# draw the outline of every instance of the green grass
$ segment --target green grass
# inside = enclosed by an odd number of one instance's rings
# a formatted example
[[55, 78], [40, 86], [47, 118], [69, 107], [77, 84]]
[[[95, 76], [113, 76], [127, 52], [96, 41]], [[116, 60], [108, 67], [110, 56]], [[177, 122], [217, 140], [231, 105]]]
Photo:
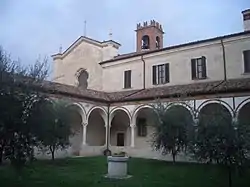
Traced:
[[[199, 164], [178, 163], [174, 165], [168, 162], [154, 160], [131, 158], [129, 164], [129, 174], [133, 175], [132, 178], [124, 180], [112, 180], [104, 178], [103, 176], [107, 171], [106, 157], [93, 157], [89, 158], [77, 158], [57, 160], [53, 163], [50, 161], [38, 161], [26, 167], [22, 173], [22, 180], [17, 178], [14, 171], [8, 166], [0, 166], [0, 186], [5, 187], [73, 187], [143, 187], [220, 187], [227, 186], [227, 174], [224, 170], [220, 169], [216, 166], [203, 165]], [[250, 175], [249, 171], [245, 175], [245, 177], [236, 177], [234, 174], [233, 182], [233, 186], [238, 187], [250, 187], [250, 180], [246, 177]]]

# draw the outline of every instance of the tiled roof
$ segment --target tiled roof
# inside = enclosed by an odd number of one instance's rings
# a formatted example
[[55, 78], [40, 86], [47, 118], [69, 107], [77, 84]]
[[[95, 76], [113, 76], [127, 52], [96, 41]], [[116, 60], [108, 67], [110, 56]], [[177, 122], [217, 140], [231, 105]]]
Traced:
[[209, 94], [225, 93], [246, 92], [246, 91], [250, 92], [250, 78], [246, 78], [242, 79], [235, 79], [224, 81], [218, 81], [198, 83], [184, 85], [166, 86], [145, 89], [133, 90], [129, 91], [111, 92], [106, 92], [98, 91], [87, 89], [83, 89], [76, 87], [47, 81], [43, 83], [43, 88], [50, 93], [55, 94], [60, 94], [65, 95], [71, 97], [75, 97], [90, 100], [108, 103], [109, 102], [113, 102], [111, 103], [118, 102], [131, 101], [148, 100], [152, 100], [157, 98], [161, 98], [178, 97], [182, 95], [185, 96], [195, 96]]

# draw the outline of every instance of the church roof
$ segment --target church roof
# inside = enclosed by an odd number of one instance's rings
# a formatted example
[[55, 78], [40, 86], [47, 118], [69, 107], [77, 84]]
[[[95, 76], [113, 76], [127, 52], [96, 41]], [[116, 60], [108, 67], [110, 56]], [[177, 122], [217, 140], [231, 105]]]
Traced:
[[103, 47], [106, 45], [104, 44], [112, 43], [116, 46], [118, 47], [122, 45], [120, 44], [119, 43], [112, 40], [102, 41], [102, 42], [85, 36], [80, 36], [76, 41], [67, 48], [64, 52], [55, 54], [50, 57], [54, 58], [66, 56], [69, 53], [76, 47], [82, 43], [84, 41], [91, 44], [101, 47]]
[[159, 98], [170, 98], [184, 96], [182, 97], [195, 96], [214, 94], [229, 93], [250, 92], [250, 78], [245, 78], [243, 79], [233, 79], [225, 81], [217, 81], [198, 83], [184, 85], [166, 86], [144, 89], [127, 91], [113, 92], [109, 92], [97, 91], [89, 89], [83, 89], [73, 86], [66, 85], [47, 81], [43, 85], [43, 87], [47, 93], [56, 94], [63, 95], [69, 97], [76, 97], [76, 98], [107, 103], [113, 103], [134, 101], [153, 100]]
[[218, 40], [230, 38], [240, 36], [246, 35], [250, 34], [250, 31], [243, 31], [245, 32], [241, 32], [227, 35], [221, 36], [216, 37], [207, 39], [190, 42], [182, 44], [171, 46], [170, 46], [163, 48], [155, 50], [148, 51], [136, 52], [129, 53], [116, 56], [112, 59], [100, 62], [99, 64], [105, 64], [111, 62], [112, 62], [120, 60], [127, 59], [143, 55], [155, 53], [163, 51], [165, 51], [179, 48], [189, 46], [200, 44], [208, 42], [218, 41]]

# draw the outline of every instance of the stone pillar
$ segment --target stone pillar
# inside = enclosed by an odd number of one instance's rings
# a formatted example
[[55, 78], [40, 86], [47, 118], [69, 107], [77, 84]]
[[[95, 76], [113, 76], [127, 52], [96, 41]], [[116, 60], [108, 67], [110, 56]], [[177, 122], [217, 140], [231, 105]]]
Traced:
[[87, 129], [87, 123], [82, 123], [83, 129], [83, 133], [82, 138], [83, 136], [83, 145], [86, 145]]
[[131, 147], [135, 147], [135, 125], [133, 124], [130, 125], [131, 131]]
[[111, 125], [110, 127], [111, 122], [108, 126], [108, 124], [107, 120], [104, 120], [105, 122], [106, 136], [105, 146], [110, 145], [110, 131]]

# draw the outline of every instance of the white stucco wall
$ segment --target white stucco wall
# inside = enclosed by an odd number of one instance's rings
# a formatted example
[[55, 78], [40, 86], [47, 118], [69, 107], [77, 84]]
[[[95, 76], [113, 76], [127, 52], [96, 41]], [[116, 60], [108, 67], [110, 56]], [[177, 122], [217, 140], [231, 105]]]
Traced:
[[243, 51], [246, 50], [250, 50], [250, 35], [247, 37], [240, 37], [236, 39], [238, 40], [225, 40], [225, 47], [226, 61], [226, 65], [227, 75], [228, 79], [241, 78], [249, 78], [250, 76], [250, 74], [244, 74], [244, 62]]
[[101, 90], [102, 88], [102, 69], [100, 65], [98, 64], [102, 59], [102, 48], [87, 42], [82, 41], [78, 46], [77, 46], [61, 60], [58, 60], [54, 63], [56, 63], [54, 73], [54, 77], [58, 78], [54, 81], [61, 83], [71, 85], [77, 85], [77, 81], [76, 72], [81, 68], [82, 68], [86, 69], [89, 75], [88, 82], [88, 88], [90, 89], [94, 89]]
[[[149, 88], [157, 86], [163, 86], [178, 85], [209, 81], [224, 80], [223, 50], [222, 49], [221, 41], [217, 40], [191, 46], [191, 45], [166, 51], [145, 55], [144, 58], [146, 66], [145, 68], [146, 88]], [[139, 89], [143, 88], [143, 64], [140, 56], [137, 57], [106, 63], [102, 65], [103, 69], [103, 90], [108, 91], [120, 91], [124, 90], [124, 71], [131, 70], [131, 79], [132, 89]], [[241, 36], [223, 40], [225, 48], [226, 62], [227, 78], [230, 79], [249, 77], [249, 75], [243, 75], [243, 63], [244, 65], [242, 50], [250, 50], [250, 35], [246, 36]], [[169, 63], [170, 71], [170, 82], [163, 85], [152, 85], [152, 66], [154, 65], [168, 63]], [[201, 80], [191, 80], [191, 59], [205, 56], [207, 60], [206, 63], [207, 79]]]

